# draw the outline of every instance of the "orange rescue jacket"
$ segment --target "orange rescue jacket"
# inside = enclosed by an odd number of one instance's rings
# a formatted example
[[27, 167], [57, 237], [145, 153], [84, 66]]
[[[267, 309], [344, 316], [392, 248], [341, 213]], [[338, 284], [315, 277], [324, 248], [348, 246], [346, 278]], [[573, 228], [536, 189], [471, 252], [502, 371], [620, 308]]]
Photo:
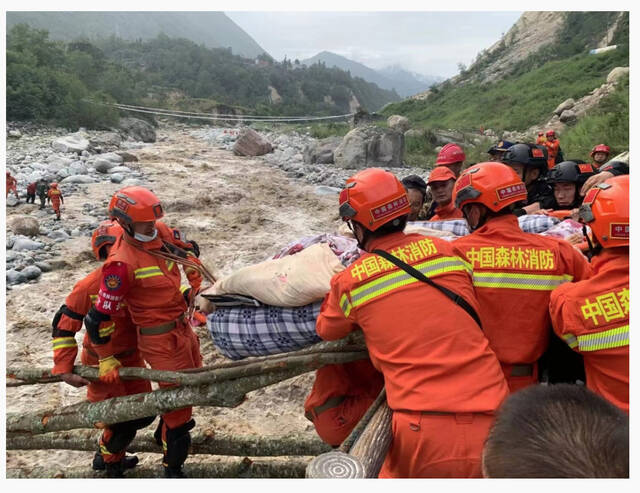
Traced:
[[500, 362], [504, 364], [534, 364], [548, 347], [550, 334], [550, 318], [548, 312], [550, 292], [562, 283], [586, 279], [590, 274], [591, 270], [586, 258], [566, 241], [523, 232], [515, 215], [505, 215], [489, 219], [485, 224], [470, 235], [455, 240], [452, 245], [456, 252], [469, 262], [473, 270], [473, 282], [480, 307], [479, 313], [485, 333]]
[[[83, 349], [96, 359], [101, 358], [112, 355], [116, 355], [137, 349], [137, 337], [134, 325], [127, 311], [123, 309], [119, 316], [114, 316], [111, 321], [104, 322], [99, 330], [101, 336], [111, 335], [110, 341], [102, 345], [94, 345], [86, 332], [83, 341]], [[65, 304], [68, 310], [76, 313], [79, 317], [74, 319], [66, 314], [62, 315], [57, 325], [58, 330], [76, 333], [82, 328], [83, 321], [80, 317], [84, 317], [97, 299], [101, 278], [101, 268], [97, 268], [84, 278], [75, 284], [72, 291], [65, 300]], [[57, 334], [52, 340], [54, 366], [51, 374], [71, 373], [77, 354], [77, 344], [74, 336]]]
[[[395, 410], [455, 412], [494, 412], [508, 393], [507, 385], [497, 360], [480, 328], [466, 312], [438, 290], [414, 278], [378, 255], [367, 253], [345, 270], [332, 278], [330, 291], [324, 301], [316, 325], [317, 334], [325, 340], [341, 339], [352, 331], [362, 329], [373, 366], [383, 373], [389, 406]], [[451, 246], [445, 241], [420, 235], [397, 232], [371, 242], [371, 249], [383, 249], [418, 269], [438, 283], [456, 292], [477, 310], [477, 306], [468, 266], [454, 254]]]
[[606, 249], [592, 259], [594, 274], [591, 278], [574, 284], [563, 285], [551, 294], [550, 310], [554, 331], [567, 342], [570, 347], [583, 355], [587, 387], [625, 411], [629, 412], [629, 249], [621, 247], [617, 251]]
[[435, 215], [429, 221], [439, 221], [453, 219], [459, 219], [464, 217], [462, 211], [455, 207], [453, 200], [447, 205], [435, 208]]
[[146, 243], [139, 242], [125, 233], [118, 238], [102, 268], [102, 279], [96, 307], [100, 312], [113, 315], [121, 310], [122, 303], [125, 299], [134, 323], [139, 327], [154, 326], [176, 320], [187, 310], [187, 304], [182, 293], [188, 288], [181, 286], [181, 275], [179, 267], [172, 261], [159, 258], [146, 251], [161, 248], [164, 240], [183, 248], [187, 246], [179, 231], [170, 228], [161, 222], [155, 222], [159, 234], [153, 241]]
[[548, 156], [548, 161], [547, 159], [548, 166], [548, 170], [554, 167], [556, 163], [556, 158], [560, 144], [558, 138], [552, 141], [546, 140], [543, 145], [547, 146]]

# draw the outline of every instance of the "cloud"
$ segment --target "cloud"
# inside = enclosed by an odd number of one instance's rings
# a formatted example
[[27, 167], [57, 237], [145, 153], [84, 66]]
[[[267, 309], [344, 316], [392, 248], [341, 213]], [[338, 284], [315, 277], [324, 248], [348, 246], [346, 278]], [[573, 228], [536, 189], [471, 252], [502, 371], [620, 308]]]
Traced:
[[285, 55], [291, 59], [305, 59], [321, 51], [330, 51], [375, 68], [398, 64], [409, 70], [429, 75], [448, 77], [456, 74], [458, 63], [469, 64], [482, 49], [486, 49], [498, 40], [520, 16], [521, 12], [227, 12], [228, 16], [242, 28], [276, 59], [281, 60]]

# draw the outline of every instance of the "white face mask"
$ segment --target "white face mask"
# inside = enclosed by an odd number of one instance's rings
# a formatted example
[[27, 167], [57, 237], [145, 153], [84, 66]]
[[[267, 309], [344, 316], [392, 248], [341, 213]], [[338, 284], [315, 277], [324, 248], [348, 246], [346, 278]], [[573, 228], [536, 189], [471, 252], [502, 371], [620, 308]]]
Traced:
[[150, 236], [144, 235], [140, 233], [135, 233], [134, 235], [134, 239], [144, 243], [152, 241], [156, 238], [158, 233], [157, 229], [154, 229], [153, 235]]

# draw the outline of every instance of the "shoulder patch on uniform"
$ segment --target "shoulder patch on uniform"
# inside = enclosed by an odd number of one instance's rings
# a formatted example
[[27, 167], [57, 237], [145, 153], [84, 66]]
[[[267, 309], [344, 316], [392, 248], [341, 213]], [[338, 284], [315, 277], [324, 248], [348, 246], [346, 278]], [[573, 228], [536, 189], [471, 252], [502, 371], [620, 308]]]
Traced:
[[121, 286], [122, 282], [121, 277], [115, 274], [112, 274], [105, 277], [105, 284], [108, 289], [111, 290], [116, 290]]

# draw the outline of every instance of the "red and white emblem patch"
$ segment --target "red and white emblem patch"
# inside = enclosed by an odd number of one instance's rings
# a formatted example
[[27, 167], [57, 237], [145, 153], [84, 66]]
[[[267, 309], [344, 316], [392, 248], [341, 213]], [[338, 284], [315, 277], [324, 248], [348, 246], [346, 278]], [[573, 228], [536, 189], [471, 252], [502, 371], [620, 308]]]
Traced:
[[526, 188], [524, 183], [519, 183], [512, 185], [496, 190], [499, 202], [500, 201], [506, 200], [515, 196], [522, 195], [524, 194], [526, 197]]
[[108, 275], [105, 279], [105, 283], [106, 287], [110, 290], [116, 290], [120, 287], [122, 282], [120, 277], [118, 275], [112, 274], [113, 275]]
[[393, 214], [402, 209], [408, 207], [408, 197], [404, 195], [371, 209], [370, 211], [373, 218], [376, 221]]
[[629, 223], [610, 223], [610, 237], [617, 239], [629, 239]]

